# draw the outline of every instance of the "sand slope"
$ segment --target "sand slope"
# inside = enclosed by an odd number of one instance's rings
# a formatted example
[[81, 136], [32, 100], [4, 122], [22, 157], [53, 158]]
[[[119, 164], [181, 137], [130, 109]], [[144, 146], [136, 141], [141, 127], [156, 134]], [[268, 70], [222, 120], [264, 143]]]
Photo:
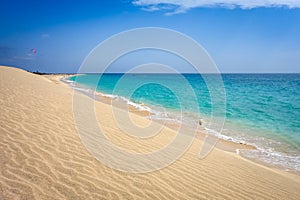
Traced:
[[[19, 69], [4, 67], [0, 67], [0, 112], [0, 199], [153, 199], [300, 199], [300, 181], [299, 176], [261, 166], [245, 160], [234, 154], [216, 149], [205, 159], [200, 161], [197, 157], [202, 141], [197, 139], [186, 154], [170, 166], [158, 171], [142, 174], [125, 173], [106, 167], [90, 155], [81, 142], [75, 128], [72, 112], [72, 95], [73, 91], [54, 77], [47, 77], [31, 74]], [[148, 151], [160, 148], [162, 144], [174, 134], [171, 130], [166, 128], [164, 136], [159, 136], [150, 141], [144, 141], [140, 143], [130, 137], [122, 136], [118, 137], [120, 130], [114, 125], [109, 106], [97, 101], [96, 107], [99, 120], [105, 120], [105, 128], [109, 132], [111, 140], [129, 151]], [[134, 115], [134, 120], [138, 123], [147, 124], [146, 119]]]

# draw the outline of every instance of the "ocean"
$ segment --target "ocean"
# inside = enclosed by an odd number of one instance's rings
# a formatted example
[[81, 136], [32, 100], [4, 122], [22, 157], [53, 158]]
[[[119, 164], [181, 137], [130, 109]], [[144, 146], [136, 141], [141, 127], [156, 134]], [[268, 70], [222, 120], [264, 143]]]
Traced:
[[[151, 117], [157, 119], [165, 119], [177, 121], [188, 124], [198, 123], [200, 118], [204, 127], [207, 127], [208, 134], [213, 134], [221, 138], [235, 142], [241, 142], [255, 146], [258, 150], [243, 150], [239, 152], [242, 156], [252, 159], [256, 159], [264, 163], [290, 171], [300, 172], [300, 74], [221, 74], [226, 92], [226, 120], [222, 131], [215, 131], [210, 123], [212, 111], [214, 108], [214, 114], [222, 113], [222, 111], [218, 112], [218, 105], [213, 105], [211, 99], [210, 92], [202, 76], [198, 74], [183, 74], [182, 76], [192, 88], [193, 94], [189, 91], [176, 74], [126, 74], [126, 79], [123, 74], [102, 74], [99, 81], [99, 73], [68, 77], [68, 81], [75, 82], [76, 88], [96, 90], [110, 97], [123, 99], [126, 103], [131, 104], [141, 109], [146, 109], [155, 114]], [[209, 74], [204, 76], [212, 77], [212, 81], [215, 74]], [[134, 84], [139, 86], [133, 89]], [[197, 109], [191, 105], [197, 105]], [[118, 83], [122, 80], [121, 84]]]

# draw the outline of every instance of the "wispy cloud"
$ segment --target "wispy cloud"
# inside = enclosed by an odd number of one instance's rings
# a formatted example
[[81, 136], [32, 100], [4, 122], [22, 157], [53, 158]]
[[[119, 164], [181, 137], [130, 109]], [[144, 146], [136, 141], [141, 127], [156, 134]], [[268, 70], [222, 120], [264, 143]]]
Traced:
[[154, 11], [163, 10], [167, 11], [167, 15], [170, 15], [179, 13], [183, 13], [190, 9], [200, 7], [221, 7], [229, 9], [239, 8], [244, 9], [249, 9], [261, 7], [269, 8], [270, 7], [277, 7], [296, 8], [300, 8], [300, 0], [135, 0], [131, 2], [136, 6], [138, 6], [147, 11]]
[[15, 56], [11, 59], [16, 60], [34, 60], [35, 58], [28, 54], [29, 55], [23, 56]]
[[41, 37], [45, 39], [50, 37], [50, 35], [46, 33], [42, 34]]

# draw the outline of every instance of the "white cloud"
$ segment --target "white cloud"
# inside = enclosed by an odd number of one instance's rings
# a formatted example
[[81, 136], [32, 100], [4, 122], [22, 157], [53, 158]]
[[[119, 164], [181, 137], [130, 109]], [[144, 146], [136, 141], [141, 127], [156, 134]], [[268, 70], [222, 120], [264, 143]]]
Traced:
[[165, 10], [170, 11], [166, 14], [174, 14], [181, 13], [185, 12], [190, 9], [200, 7], [221, 7], [231, 9], [238, 8], [245, 9], [249, 9], [261, 7], [277, 7], [296, 8], [300, 8], [300, 0], [134, 0], [132, 3], [137, 6], [139, 6], [143, 9], [149, 11]]

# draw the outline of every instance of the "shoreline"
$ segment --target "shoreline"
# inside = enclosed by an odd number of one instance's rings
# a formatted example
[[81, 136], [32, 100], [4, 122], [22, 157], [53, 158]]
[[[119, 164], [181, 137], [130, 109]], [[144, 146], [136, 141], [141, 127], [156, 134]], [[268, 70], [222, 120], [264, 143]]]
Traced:
[[[0, 116], [0, 152], [0, 198], [7, 199], [136, 199], [298, 199], [300, 195], [300, 177], [294, 174], [261, 165], [245, 159], [233, 152], [224, 151], [216, 148], [204, 159], [198, 159], [199, 149], [203, 144], [201, 138], [195, 139], [184, 154], [171, 164], [158, 170], [146, 173], [131, 173], [118, 170], [94, 158], [84, 145], [77, 131], [74, 121], [72, 102], [74, 92], [86, 101], [92, 101], [89, 97], [72, 89], [55, 77], [45, 77], [29, 73], [19, 69], [8, 67], [0, 67], [0, 83], [1, 87], [0, 108], [2, 112]], [[152, 152], [160, 149], [170, 142], [176, 133], [174, 130], [164, 126], [160, 134], [148, 139], [142, 140], [128, 135], [118, 128], [112, 114], [112, 106], [98, 101], [94, 101], [97, 121], [109, 139], [117, 146], [129, 152], [141, 153]], [[134, 113], [129, 113], [136, 125], [144, 126], [148, 124], [149, 120]], [[97, 139], [97, 132], [86, 132], [91, 139]], [[106, 149], [98, 143], [94, 148], [101, 148]], [[116, 163], [123, 164], [117, 157]], [[89, 114], [84, 109], [83, 114]]]
[[[171, 121], [165, 120], [152, 119], [151, 116], [156, 115], [150, 111], [146, 109], [141, 110], [137, 105], [141, 105], [147, 108], [151, 109], [151, 106], [149, 107], [143, 103], [142, 104], [131, 102], [136, 105], [129, 104], [130, 100], [129, 100], [124, 97], [114, 97], [113, 95], [100, 92], [99, 91], [95, 92], [95, 96], [93, 97], [92, 90], [86, 86], [81, 84], [77, 83], [77, 85], [72, 85], [73, 81], [66, 80], [72, 76], [78, 76], [75, 74], [73, 75], [68, 75], [67, 77], [58, 75], [59, 76], [59, 80], [73, 89], [78, 90], [79, 88], [84, 89], [81, 92], [84, 94], [97, 101], [99, 101], [110, 106], [115, 99], [120, 98], [125, 101], [119, 103], [117, 106], [123, 110], [127, 110], [132, 113], [138, 114], [138, 115], [148, 119], [152, 120], [165, 126], [177, 132], [180, 126], [188, 126], [176, 121], [175, 121], [170, 118]], [[281, 166], [266, 162], [256, 157], [251, 158], [246, 156], [247, 155], [241, 152], [251, 150], [259, 150], [257, 146], [238, 141], [230, 140], [223, 139], [222, 137], [231, 137], [221, 134], [222, 138], [205, 132], [210, 130], [206, 130], [202, 125], [199, 130], [199, 127], [196, 132], [195, 139], [203, 140], [208, 135], [209, 135], [218, 139], [218, 141], [215, 147], [221, 150], [237, 154], [239, 156], [254, 163], [259, 164], [272, 169], [277, 169], [291, 173], [296, 175], [300, 175], [300, 171], [296, 170], [287, 169], [283, 166]], [[84, 90], [90, 90], [92, 93], [87, 92]], [[185, 128], [188, 129], [188, 127]]]
[[[248, 144], [240, 142], [231, 141], [220, 138], [216, 136], [210, 135], [217, 138], [224, 144], [220, 145], [218, 145], [215, 147], [232, 152], [236, 152], [237, 149], [257, 149], [255, 146]], [[128, 104], [124, 99], [124, 102], [120, 102], [121, 105], [118, 106], [121, 108], [127, 110], [132, 113], [134, 113], [140, 116], [145, 117], [148, 119], [150, 118], [147, 118], [156, 114], [151, 112], [146, 109], [144, 110], [139, 109], [137, 106]], [[86, 92], [82, 91], [79, 91], [87, 95], [97, 101], [99, 101], [106, 104], [111, 105], [115, 98], [110, 95], [111, 94], [107, 94], [100, 92], [96, 92], [95, 98], [94, 98]], [[169, 122], [166, 119], [166, 123], [163, 123], [162, 120], [153, 119], [149, 119], [152, 120], [156, 122], [161, 123], [174, 130], [177, 131], [179, 127], [183, 125], [178, 122], [171, 119], [169, 119], [173, 122]], [[209, 134], [205, 133], [205, 127], [201, 127], [201, 129], [197, 128], [197, 137], [198, 137], [202, 138]], [[62, 74], [60, 78], [60, 82], [61, 81], [71, 87], [71, 88], [77, 90], [73, 86], [68, 83], [68, 79], [66, 82], [65, 78], [68, 78], [72, 76], [78, 76], [76, 75], [71, 75], [67, 77], [61, 77], [63, 76]], [[143, 103], [142, 102], [141, 106], [145, 106], [145, 108], [149, 108], [148, 106]], [[84, 89], [85, 89], [83, 85], [81, 85], [83, 90]], [[137, 104], [139, 103], [136, 103], [132, 102], [132, 103]], [[123, 98], [125, 97], [120, 97]]]

